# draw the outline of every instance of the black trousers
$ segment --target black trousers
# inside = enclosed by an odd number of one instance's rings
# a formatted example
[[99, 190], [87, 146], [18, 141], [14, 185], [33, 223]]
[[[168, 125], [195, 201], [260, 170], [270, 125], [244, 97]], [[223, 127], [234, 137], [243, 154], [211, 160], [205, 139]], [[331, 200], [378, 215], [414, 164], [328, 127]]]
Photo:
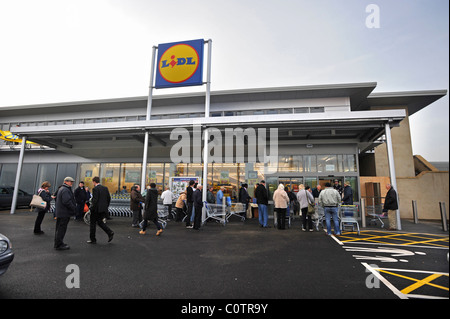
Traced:
[[[304, 229], [309, 230], [309, 229], [313, 229], [312, 221], [312, 217], [309, 213], [308, 215], [308, 207], [305, 207], [301, 209], [302, 215], [302, 221], [303, 225], [302, 225]], [[308, 222], [308, 227], [307, 225]]]
[[37, 216], [35, 221], [34, 232], [36, 233], [41, 232], [41, 224], [47, 211], [46, 209], [41, 210], [41, 209], [36, 208], [35, 212], [37, 212]]
[[277, 212], [277, 228], [280, 229], [285, 229], [285, 225], [286, 211], [288, 209], [284, 208], [276, 208]]
[[90, 238], [92, 241], [96, 241], [96, 225], [98, 225], [109, 237], [113, 232], [106, 224], [103, 220], [107, 214], [105, 213], [92, 213], [91, 211], [90, 222]]
[[[158, 222], [158, 220], [156, 216], [154, 219], [150, 220], [151, 221], [154, 223], [158, 230], [162, 229], [162, 225]], [[142, 229], [144, 231], [146, 231], [148, 224], [148, 220], [146, 219], [144, 219]]]
[[202, 210], [202, 206], [195, 206], [194, 226], [193, 228], [196, 229], [200, 229], [201, 224]]
[[190, 226], [191, 224], [190, 220], [191, 218], [193, 207], [193, 202], [188, 202], [186, 203], [187, 207], [186, 222], [186, 226]]
[[63, 242], [67, 228], [68, 222], [69, 224], [70, 217], [66, 217], [60, 218], [62, 217], [57, 217], [56, 221], [55, 238], [54, 244], [54, 248], [57, 248], [64, 245], [64, 242]]

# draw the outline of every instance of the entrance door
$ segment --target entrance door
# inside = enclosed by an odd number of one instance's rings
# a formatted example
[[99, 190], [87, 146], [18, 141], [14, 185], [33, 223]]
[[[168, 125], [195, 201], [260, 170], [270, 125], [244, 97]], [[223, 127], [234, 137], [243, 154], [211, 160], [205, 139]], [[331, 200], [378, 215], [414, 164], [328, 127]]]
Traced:
[[334, 186], [335, 182], [335, 180], [337, 180], [340, 186], [343, 187], [344, 179], [344, 177], [320, 177], [319, 175], [319, 186], [320, 184], [323, 190], [325, 188], [325, 184], [328, 182], [332, 185], [330, 186]]
[[298, 192], [299, 186], [299, 185], [303, 183], [303, 177], [279, 177], [278, 182], [278, 184], [282, 183], [284, 186], [289, 188], [289, 190], [295, 192], [295, 193]]

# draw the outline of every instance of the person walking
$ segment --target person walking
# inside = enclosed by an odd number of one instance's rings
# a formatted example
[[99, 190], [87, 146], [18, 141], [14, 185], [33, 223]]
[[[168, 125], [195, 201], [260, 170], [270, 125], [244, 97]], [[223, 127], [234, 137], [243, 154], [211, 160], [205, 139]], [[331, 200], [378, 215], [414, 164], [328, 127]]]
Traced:
[[274, 192], [273, 197], [274, 204], [275, 210], [277, 214], [277, 228], [283, 230], [285, 229], [285, 221], [287, 206], [289, 203], [289, 198], [286, 192], [283, 184], [279, 184], [277, 190]]
[[37, 196], [38, 194], [46, 203], [46, 205], [44, 209], [36, 207], [34, 212], [38, 214], [37, 215], [35, 222], [34, 229], [34, 234], [39, 235], [45, 234], [44, 233], [41, 229], [41, 224], [45, 216], [45, 213], [49, 212], [51, 199], [55, 197], [51, 195], [49, 189], [51, 185], [48, 181], [44, 181], [41, 185], [41, 186], [37, 192]]
[[397, 213], [398, 207], [397, 194], [391, 184], [386, 184], [386, 188], [388, 191], [386, 195], [384, 204], [383, 208], [383, 212], [387, 212], [388, 216], [389, 223], [389, 227], [388, 230], [397, 230]]
[[195, 211], [194, 221], [194, 225], [193, 229], [198, 230], [200, 229], [202, 216], [203, 203], [202, 198], [202, 185], [198, 184], [196, 189], [193, 194], [194, 207]]
[[255, 196], [257, 200], [258, 208], [259, 222], [261, 227], [266, 228], [268, 228], [268, 213], [267, 209], [268, 203], [268, 192], [267, 192], [265, 180], [261, 180], [261, 181], [255, 191]]
[[148, 225], [148, 220], [152, 221], [155, 225], [157, 227], [157, 231], [156, 236], [160, 236], [163, 231], [161, 224], [158, 221], [157, 207], [158, 191], [155, 183], [151, 183], [146, 195], [145, 202], [144, 217], [142, 230], [139, 233], [143, 235], [146, 234], [146, 229]]
[[132, 211], [133, 217], [132, 223], [132, 227], [139, 227], [139, 224], [142, 220], [142, 204], [146, 201], [143, 197], [140, 192], [140, 185], [136, 184], [132, 186], [130, 196], [130, 210]]
[[76, 211], [76, 204], [73, 192], [72, 191], [73, 182], [75, 181], [73, 178], [68, 176], [69, 177], [65, 177], [64, 182], [58, 189], [56, 195], [56, 204], [55, 208], [56, 224], [54, 246], [55, 250], [66, 250], [71, 248], [68, 245], [64, 243], [64, 239], [67, 229], [68, 224], [71, 217], [75, 215]]
[[327, 230], [327, 235], [331, 235], [331, 218], [333, 218], [334, 226], [334, 230], [336, 237], [341, 235], [339, 224], [338, 215], [338, 207], [341, 202], [341, 196], [338, 191], [331, 186], [331, 183], [327, 182], [325, 185], [325, 189], [320, 192], [319, 199], [319, 203], [324, 209], [325, 216], [326, 220]]
[[308, 189], [310, 189], [307, 185], [307, 188], [302, 184], [299, 185], [299, 190], [297, 194], [297, 199], [299, 203], [301, 212], [302, 214], [302, 231], [304, 231], [308, 230], [312, 232], [313, 230], [312, 220], [312, 216], [308, 213], [308, 205], [310, 204], [314, 204], [314, 198], [311, 191]]
[[108, 214], [108, 209], [111, 199], [110, 193], [107, 187], [100, 184], [100, 180], [98, 176], [96, 176], [92, 179], [94, 186], [92, 190], [92, 203], [90, 207], [91, 214], [90, 217], [90, 240], [87, 241], [87, 243], [96, 244], [96, 224], [108, 235], [108, 242], [110, 242], [113, 238], [114, 233], [106, 224], [103, 220]]

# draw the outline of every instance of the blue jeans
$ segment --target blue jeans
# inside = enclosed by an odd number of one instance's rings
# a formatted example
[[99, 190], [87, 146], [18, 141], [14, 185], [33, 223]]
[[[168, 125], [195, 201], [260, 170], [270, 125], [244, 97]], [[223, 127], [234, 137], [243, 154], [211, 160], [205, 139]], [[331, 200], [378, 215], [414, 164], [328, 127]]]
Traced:
[[331, 235], [331, 217], [333, 218], [334, 226], [334, 231], [336, 235], [340, 235], [340, 231], [338, 215], [338, 207], [330, 207], [325, 206], [324, 209], [325, 216], [326, 220], [327, 232], [328, 235]]
[[268, 218], [267, 205], [262, 204], [258, 204], [259, 222], [263, 227], [267, 227]]

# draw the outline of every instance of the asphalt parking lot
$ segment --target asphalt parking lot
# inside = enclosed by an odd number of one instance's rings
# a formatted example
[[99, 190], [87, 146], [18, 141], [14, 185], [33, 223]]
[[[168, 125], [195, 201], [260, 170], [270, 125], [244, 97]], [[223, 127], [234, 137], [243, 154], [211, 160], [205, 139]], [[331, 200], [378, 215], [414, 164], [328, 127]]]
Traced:
[[[243, 223], [236, 219], [224, 227], [211, 221], [199, 231], [185, 228], [183, 224], [170, 221], [164, 233], [159, 237], [155, 236], [156, 229], [152, 225], [145, 235], [138, 235], [138, 229], [131, 227], [131, 217], [115, 217], [107, 223], [115, 233], [114, 239], [108, 244], [106, 234], [97, 228], [97, 245], [86, 244], [89, 237], [89, 227], [82, 222], [70, 221], [65, 241], [71, 248], [65, 252], [53, 250], [54, 221], [51, 214], [46, 215], [43, 224], [44, 235], [33, 235], [34, 214], [20, 209], [14, 216], [5, 211], [0, 212], [0, 233], [10, 237], [16, 257], [5, 275], [0, 277], [0, 298], [87, 299], [178, 299], [186, 300], [221, 299], [398, 299], [409, 294], [413, 299], [423, 295], [448, 299], [448, 234], [434, 225], [416, 225], [405, 222], [403, 226], [418, 227], [437, 236], [432, 239], [418, 239], [416, 235], [410, 247], [388, 246], [379, 239], [382, 234], [366, 235], [365, 231], [383, 231], [379, 228], [365, 229], [360, 236], [350, 233], [338, 238], [327, 236], [323, 231], [305, 232], [300, 231], [300, 221], [296, 220], [292, 228], [281, 231], [273, 228], [265, 229], [259, 227], [257, 220], [248, 220]], [[408, 282], [395, 289], [403, 291], [401, 295], [390, 287], [397, 284], [387, 276], [394, 277], [400, 268], [405, 266], [410, 270], [421, 270], [439, 274], [439, 281], [432, 291], [419, 291]], [[402, 273], [398, 280], [414, 277], [409, 273]], [[377, 268], [384, 268], [384, 276], [377, 276]], [[421, 278], [414, 283], [421, 288], [430, 285], [417, 283]], [[417, 240], [428, 241], [428, 248]], [[391, 232], [386, 235], [397, 235], [405, 232]], [[397, 249], [397, 251], [382, 249], [378, 247]], [[361, 238], [370, 238], [358, 243]], [[428, 282], [432, 281], [427, 273]]]

